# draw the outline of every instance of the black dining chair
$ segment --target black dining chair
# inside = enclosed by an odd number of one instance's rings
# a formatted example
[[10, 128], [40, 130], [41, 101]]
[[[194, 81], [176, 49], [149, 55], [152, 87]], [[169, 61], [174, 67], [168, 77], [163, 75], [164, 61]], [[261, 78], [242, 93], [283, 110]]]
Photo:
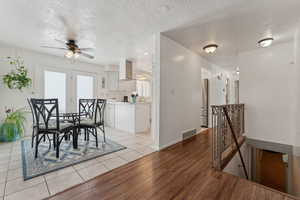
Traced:
[[[59, 148], [62, 141], [65, 137], [70, 135], [74, 130], [75, 126], [71, 123], [65, 122], [61, 122], [60, 119], [59, 112], [58, 99], [31, 99], [31, 103], [34, 113], [36, 122], [35, 145], [35, 159], [38, 155], [38, 147], [42, 139], [44, 139], [50, 135], [52, 135], [53, 140], [54, 148], [56, 148], [56, 157], [59, 158]], [[51, 141], [49, 141], [49, 142], [51, 146]]]
[[[80, 123], [89, 123], [93, 120], [95, 109], [95, 105], [96, 99], [79, 99], [79, 121], [79, 127], [80, 129], [84, 129], [84, 140], [89, 140], [88, 128], [81, 126], [80, 128]], [[80, 131], [79, 132], [80, 134]]]
[[27, 101], [29, 105], [31, 111], [32, 117], [32, 133], [31, 146], [33, 149], [34, 140], [36, 129], [37, 128], [36, 121], [33, 109], [31, 102], [31, 100], [27, 98]]
[[[103, 140], [105, 144], [106, 142], [105, 130], [104, 123], [104, 115], [106, 104], [106, 100], [104, 99], [96, 99], [94, 105], [95, 103], [95, 107], [94, 111], [92, 115], [87, 115], [89, 116], [85, 118], [81, 118], [80, 116], [79, 124], [79, 128], [81, 129], [85, 129], [86, 131], [87, 136], [87, 140], [89, 140], [89, 136], [90, 132], [95, 138], [96, 142], [96, 147], [98, 147], [98, 138], [97, 133], [98, 133], [97, 129], [99, 128], [102, 131], [103, 135]], [[81, 113], [80, 106], [79, 108], [79, 109]]]

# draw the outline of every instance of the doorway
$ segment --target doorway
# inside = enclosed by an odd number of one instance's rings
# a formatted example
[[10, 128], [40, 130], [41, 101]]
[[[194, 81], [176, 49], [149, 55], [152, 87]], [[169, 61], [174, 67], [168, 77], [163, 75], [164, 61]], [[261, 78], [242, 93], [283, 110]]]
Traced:
[[201, 115], [201, 127], [206, 128], [208, 128], [209, 124], [209, 79], [203, 79], [202, 82], [202, 100]]

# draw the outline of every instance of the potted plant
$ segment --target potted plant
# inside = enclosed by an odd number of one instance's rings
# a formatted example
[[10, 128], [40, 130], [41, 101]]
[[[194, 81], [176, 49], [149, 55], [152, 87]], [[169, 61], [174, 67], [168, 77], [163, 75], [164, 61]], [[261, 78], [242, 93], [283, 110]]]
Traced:
[[0, 124], [0, 142], [7, 142], [14, 141], [21, 138], [24, 135], [25, 131], [25, 123], [26, 119], [25, 114], [27, 113], [23, 110], [25, 109], [19, 109], [15, 111], [14, 111], [11, 109], [6, 109], [6, 115], [7, 115], [2, 124]]
[[14, 70], [7, 74], [3, 76], [3, 81], [6, 86], [10, 89], [17, 89], [21, 90], [24, 88], [28, 88], [31, 84], [32, 80], [28, 76], [28, 71], [25, 67], [24, 65], [24, 61], [19, 57], [14, 58], [10, 57], [7, 57], [8, 63], [15, 66], [15, 70]]

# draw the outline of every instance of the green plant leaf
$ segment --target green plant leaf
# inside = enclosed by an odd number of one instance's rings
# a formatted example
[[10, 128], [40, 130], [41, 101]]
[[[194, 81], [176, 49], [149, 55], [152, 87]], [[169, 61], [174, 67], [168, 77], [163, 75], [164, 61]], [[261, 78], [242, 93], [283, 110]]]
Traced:
[[24, 135], [25, 131], [26, 113], [27, 113], [22, 107], [21, 109], [17, 109], [16, 111], [9, 113], [0, 128], [0, 138], [5, 138], [5, 140], [10, 141], [14, 140], [16, 138], [21, 137]]
[[8, 74], [4, 75], [3, 80], [4, 84], [10, 89], [17, 89], [22, 90], [22, 88], [26, 88], [31, 86], [32, 80], [32, 79], [28, 77], [28, 71], [23, 64], [24, 63], [22, 59], [20, 57], [14, 58], [12, 58], [8, 56], [7, 58], [9, 62], [9, 64], [14, 65], [16, 69], [15, 71], [12, 71]]

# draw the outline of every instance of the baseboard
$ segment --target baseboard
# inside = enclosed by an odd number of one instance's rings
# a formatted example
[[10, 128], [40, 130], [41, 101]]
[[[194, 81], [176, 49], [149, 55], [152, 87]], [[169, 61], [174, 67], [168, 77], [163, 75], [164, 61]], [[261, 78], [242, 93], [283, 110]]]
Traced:
[[[168, 147], [176, 144], [183, 141], [182, 138], [177, 138], [177, 139], [170, 142], [166, 144], [159, 146], [158, 151], [159, 149], [159, 151]], [[197, 130], [197, 133], [193, 136], [191, 137], [193, 137], [201, 133], [202, 131], [201, 130]]]
[[159, 145], [159, 150], [162, 150], [168, 147], [178, 143], [182, 141], [182, 139], [180, 138], [177, 139], [172, 141], [168, 143], [163, 145]]

